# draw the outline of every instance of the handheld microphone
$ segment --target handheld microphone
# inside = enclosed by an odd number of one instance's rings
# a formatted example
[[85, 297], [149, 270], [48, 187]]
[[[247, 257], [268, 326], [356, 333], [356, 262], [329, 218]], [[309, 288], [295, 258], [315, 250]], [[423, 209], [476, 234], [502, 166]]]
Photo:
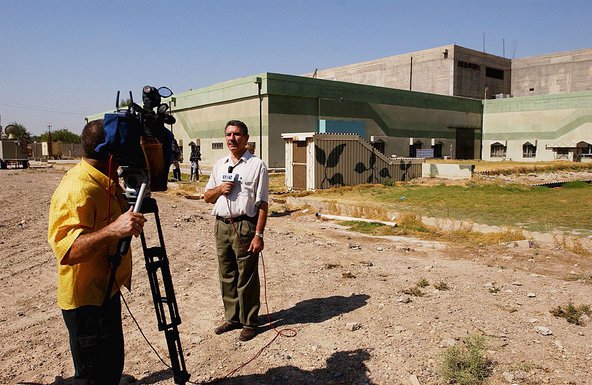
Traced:
[[222, 177], [222, 181], [225, 182], [235, 182], [238, 178], [238, 174], [233, 173], [234, 167], [235, 166], [229, 166], [228, 169], [228, 173], [223, 174]]

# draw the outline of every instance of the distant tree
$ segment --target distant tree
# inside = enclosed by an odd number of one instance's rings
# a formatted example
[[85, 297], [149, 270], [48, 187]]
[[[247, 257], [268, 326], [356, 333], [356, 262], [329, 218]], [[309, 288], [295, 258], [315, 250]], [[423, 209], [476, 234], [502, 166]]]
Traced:
[[28, 142], [32, 142], [32, 138], [31, 134], [24, 125], [21, 124], [16, 122], [14, 122], [7, 125], [4, 129], [4, 130], [10, 126], [11, 126], [12, 133], [14, 134], [17, 139], [24, 139]]
[[[52, 131], [52, 141], [56, 142], [69, 143], [80, 143], [80, 136], [72, 132], [65, 128], [61, 129]], [[39, 138], [40, 141], [48, 141], [48, 134], [47, 132], [40, 135]]]
[[126, 107], [132, 104], [132, 100], [128, 98], [129, 99], [124, 99], [120, 101], [119, 105], [120, 109], [122, 107]]

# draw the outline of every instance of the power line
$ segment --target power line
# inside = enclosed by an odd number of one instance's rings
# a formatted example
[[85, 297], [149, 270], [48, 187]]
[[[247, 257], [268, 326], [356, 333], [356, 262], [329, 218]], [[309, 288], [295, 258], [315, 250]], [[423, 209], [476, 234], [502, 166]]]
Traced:
[[11, 103], [3, 101], [0, 101], [0, 105], [4, 105], [8, 106], [27, 110], [31, 110], [47, 112], [58, 113], [63, 114], [78, 115], [82, 115], [84, 116], [89, 115], [88, 113], [80, 112], [65, 111], [61, 110], [51, 109], [47, 107], [32, 106], [28, 106]]

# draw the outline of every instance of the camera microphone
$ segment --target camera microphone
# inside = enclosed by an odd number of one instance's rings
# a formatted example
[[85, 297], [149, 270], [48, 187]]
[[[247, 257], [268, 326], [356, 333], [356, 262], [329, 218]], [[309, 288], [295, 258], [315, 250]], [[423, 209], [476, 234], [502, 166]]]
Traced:
[[228, 173], [232, 173], [234, 169], [234, 166], [229, 166], [228, 169]]

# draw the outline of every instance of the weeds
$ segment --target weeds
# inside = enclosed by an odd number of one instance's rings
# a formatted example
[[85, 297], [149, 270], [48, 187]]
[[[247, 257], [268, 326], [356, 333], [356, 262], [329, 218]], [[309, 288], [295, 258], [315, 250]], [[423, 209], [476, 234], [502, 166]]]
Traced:
[[443, 291], [450, 290], [450, 288], [446, 282], [444, 281], [440, 281], [435, 284], [434, 283], [434, 288], [438, 290]]
[[501, 289], [500, 287], [496, 286], [496, 284], [494, 281], [491, 286], [488, 288], [489, 292], [493, 294], [498, 293]]
[[568, 322], [576, 325], [583, 326], [583, 322], [581, 319], [583, 315], [592, 316], [592, 311], [589, 305], [583, 304], [576, 306], [571, 302], [564, 308], [558, 306], [550, 311], [551, 314], [557, 317], [565, 318]]
[[585, 283], [592, 284], [592, 274], [580, 274], [578, 275], [570, 275], [565, 278], [566, 280], [571, 281], [576, 281]]
[[577, 238], [573, 237], [561, 236], [553, 235], [554, 243], [558, 246], [564, 249], [564, 250], [572, 252], [579, 255], [586, 256], [592, 256], [592, 252], [582, 245], [581, 241]]
[[488, 361], [484, 354], [485, 339], [479, 335], [471, 335], [464, 340], [462, 346], [452, 346], [446, 349], [443, 355], [441, 370], [441, 374], [444, 379], [449, 382], [453, 382], [460, 385], [475, 385], [482, 384], [489, 374]]
[[418, 297], [424, 296], [425, 294], [426, 293], [422, 292], [420, 288], [416, 286], [414, 286], [407, 289], [403, 289], [402, 292], [404, 294], [410, 295]]
[[427, 279], [423, 278], [421, 278], [416, 284], [416, 286], [420, 288], [424, 288], [428, 286], [429, 286], [429, 281]]

